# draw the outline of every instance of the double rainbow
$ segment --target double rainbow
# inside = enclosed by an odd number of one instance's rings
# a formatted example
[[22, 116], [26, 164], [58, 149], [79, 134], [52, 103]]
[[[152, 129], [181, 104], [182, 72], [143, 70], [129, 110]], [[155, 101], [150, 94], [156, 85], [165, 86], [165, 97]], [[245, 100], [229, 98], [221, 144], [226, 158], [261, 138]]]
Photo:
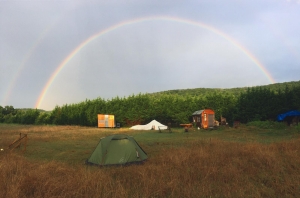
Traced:
[[85, 40], [72, 51], [59, 65], [50, 77], [39, 96], [36, 102], [35, 109], [40, 107], [47, 92], [53, 82], [60, 72], [69, 61], [82, 49], [91, 42], [100, 37], [122, 27], [127, 26], [138, 23], [142, 23], [148, 21], [168, 21], [182, 23], [199, 27], [205, 29], [222, 37], [227, 40], [232, 44], [242, 51], [251, 61], [255, 63], [260, 70], [264, 73], [267, 78], [271, 83], [275, 83], [275, 81], [270, 74], [255, 56], [251, 53], [244, 47], [235, 40], [223, 32], [213, 27], [203, 23], [195, 21], [174, 17], [163, 16], [150, 16], [152, 17], [139, 18], [126, 21], [116, 24], [105, 29], [91, 36]]

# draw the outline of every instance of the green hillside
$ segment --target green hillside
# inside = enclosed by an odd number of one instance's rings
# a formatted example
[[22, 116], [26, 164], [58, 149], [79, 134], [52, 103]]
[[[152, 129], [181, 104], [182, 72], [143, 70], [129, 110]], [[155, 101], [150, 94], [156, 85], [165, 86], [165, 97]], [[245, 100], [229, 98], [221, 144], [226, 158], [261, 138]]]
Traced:
[[92, 126], [97, 126], [97, 114], [110, 114], [115, 115], [115, 121], [121, 124], [121, 126], [129, 126], [147, 123], [154, 119], [159, 120], [162, 124], [170, 123], [174, 126], [178, 126], [182, 123], [188, 123], [192, 122], [192, 113], [201, 109], [210, 108], [214, 110], [217, 120], [221, 116], [226, 117], [228, 123], [232, 123], [237, 120], [242, 123], [246, 123], [254, 121], [263, 121], [276, 120], [277, 115], [292, 110], [300, 110], [300, 81], [294, 82], [279, 83], [262, 86], [224, 89], [210, 88], [204, 88], [172, 90], [154, 93], [141, 93], [137, 95], [131, 95], [127, 97], [121, 98], [117, 96], [109, 100], [101, 98], [89, 99], [76, 104], [66, 104], [62, 106], [57, 106], [50, 112], [43, 111], [36, 109], [14, 109], [12, 106], [0, 107], [0, 123], [39, 124], [71, 125]]
[[[237, 96], [241, 94], [239, 93], [245, 93], [249, 87], [239, 87], [235, 88], [224, 88], [226, 89], [218, 88], [204, 88], [184, 89], [170, 90], [152, 93], [150, 95], [158, 96], [163, 95], [169, 95], [188, 96], [194, 96], [196, 97], [208, 95], [215, 93], [222, 94], [227, 94]], [[287, 82], [271, 84], [268, 85], [256, 86], [253, 87], [259, 87], [263, 88], [270, 89], [270, 91], [275, 91], [273, 92], [278, 93], [279, 90], [284, 91], [286, 88], [291, 89], [295, 87], [300, 87], [300, 81], [290, 81], [292, 82]]]

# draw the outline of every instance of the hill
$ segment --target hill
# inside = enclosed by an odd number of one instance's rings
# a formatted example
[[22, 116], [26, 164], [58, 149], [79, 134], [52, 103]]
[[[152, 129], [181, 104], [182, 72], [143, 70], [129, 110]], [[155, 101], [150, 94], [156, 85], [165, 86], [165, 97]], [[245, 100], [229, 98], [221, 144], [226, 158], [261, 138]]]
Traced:
[[[228, 88], [224, 89], [220, 88], [202, 88], [186, 89], [170, 90], [152, 93], [150, 95], [158, 96], [163, 95], [169, 95], [188, 96], [198, 96], [202, 95], [203, 96], [215, 93], [226, 94], [234, 95], [236, 96], [240, 94], [241, 93], [246, 92], [249, 87], [241, 87], [237, 88]], [[300, 87], [300, 81], [292, 81], [290, 82], [278, 83], [266, 85], [258, 86], [253, 86], [256, 87], [260, 87], [270, 89], [270, 90], [275, 92], [276, 93], [280, 90], [285, 90], [286, 88], [290, 89], [293, 87]]]

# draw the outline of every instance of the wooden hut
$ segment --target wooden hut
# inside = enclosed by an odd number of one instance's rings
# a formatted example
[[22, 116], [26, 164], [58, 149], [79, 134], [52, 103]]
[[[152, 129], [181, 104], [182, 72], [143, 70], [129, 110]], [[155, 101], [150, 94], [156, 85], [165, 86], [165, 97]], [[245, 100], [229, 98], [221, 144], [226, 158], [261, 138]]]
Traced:
[[110, 115], [98, 114], [98, 127], [100, 128], [107, 127], [111, 127], [111, 128], [115, 127], [115, 120], [114, 115]]
[[196, 111], [192, 114], [194, 124], [195, 122], [196, 124], [196, 126], [204, 129], [211, 128], [215, 127], [214, 126], [215, 118], [215, 112], [211, 109], [205, 109]]

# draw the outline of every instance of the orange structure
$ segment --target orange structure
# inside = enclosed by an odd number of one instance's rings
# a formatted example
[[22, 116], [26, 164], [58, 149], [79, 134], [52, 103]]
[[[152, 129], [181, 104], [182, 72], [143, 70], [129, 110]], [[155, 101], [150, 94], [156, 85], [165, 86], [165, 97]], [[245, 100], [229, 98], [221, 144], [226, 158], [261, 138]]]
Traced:
[[114, 115], [110, 115], [98, 114], [98, 126], [99, 128], [108, 127], [113, 127], [111, 128], [115, 127], [115, 122]]
[[200, 110], [196, 111], [192, 114], [193, 118], [193, 122], [196, 123], [196, 126], [204, 129], [211, 128], [215, 127], [214, 126], [215, 118], [215, 114], [213, 110], [211, 109], [203, 109], [205, 110]]

